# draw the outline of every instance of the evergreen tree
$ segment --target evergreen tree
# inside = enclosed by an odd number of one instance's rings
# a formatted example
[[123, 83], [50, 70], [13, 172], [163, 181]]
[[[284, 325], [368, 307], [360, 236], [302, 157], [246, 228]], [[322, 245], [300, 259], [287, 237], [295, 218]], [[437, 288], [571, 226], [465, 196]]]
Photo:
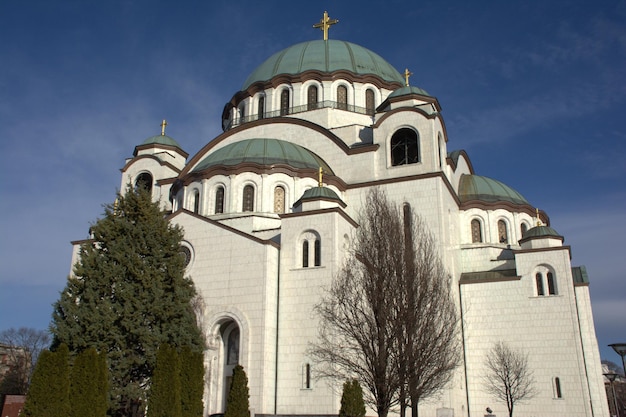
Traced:
[[157, 355], [157, 360], [156, 365], [152, 379], [148, 404], [148, 417], [181, 417], [181, 393], [180, 362], [179, 356], [175, 349], [168, 344], [162, 344], [159, 348]]
[[250, 417], [249, 408], [249, 397], [248, 380], [245, 371], [241, 365], [236, 365], [233, 371], [233, 375], [231, 385], [227, 399], [226, 409], [224, 417]]
[[47, 350], [42, 351], [33, 374], [22, 415], [28, 417], [59, 417], [68, 416], [70, 412], [69, 389], [69, 352], [67, 346], [62, 343], [55, 353]]
[[78, 354], [75, 358], [70, 374], [70, 386], [71, 410], [70, 417], [106, 417], [107, 405], [106, 378], [106, 363], [104, 360], [104, 355], [98, 354], [94, 348], [90, 348]]
[[92, 239], [81, 247], [80, 258], [74, 268], [74, 275], [69, 278], [66, 287], [55, 305], [51, 330], [54, 337], [53, 346], [66, 342], [73, 354], [92, 347], [101, 352], [106, 352], [111, 384], [110, 388], [111, 416], [137, 416], [145, 403], [146, 391], [156, 363], [156, 353], [162, 342], [176, 346], [189, 346], [195, 351], [202, 352], [203, 344], [190, 303], [196, 292], [190, 279], [184, 277], [184, 264], [179, 252], [183, 233], [180, 227], [170, 224], [157, 203], [153, 203], [149, 192], [140, 188], [134, 192], [129, 188], [125, 195], [118, 195], [118, 204], [105, 206], [104, 217], [91, 226]]
[[345, 382], [343, 386], [343, 392], [341, 400], [341, 407], [339, 413], [339, 417], [364, 417], [366, 412], [362, 389], [359, 383], [355, 378], [353, 380]]
[[195, 352], [188, 347], [184, 347], [181, 352], [180, 357], [181, 368], [180, 372], [181, 376], [181, 395], [182, 417], [201, 417], [203, 412], [204, 366], [204, 361], [203, 354], [199, 352]]

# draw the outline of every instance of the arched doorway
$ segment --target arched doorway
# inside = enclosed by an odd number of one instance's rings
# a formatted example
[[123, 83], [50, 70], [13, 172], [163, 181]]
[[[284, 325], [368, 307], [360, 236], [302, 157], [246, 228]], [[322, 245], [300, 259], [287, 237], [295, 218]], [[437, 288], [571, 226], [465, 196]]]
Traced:
[[239, 364], [240, 350], [240, 330], [237, 324], [233, 321], [229, 321], [222, 324], [220, 331], [222, 342], [222, 362], [222, 397], [223, 411], [226, 407], [226, 403], [231, 384], [234, 367]]

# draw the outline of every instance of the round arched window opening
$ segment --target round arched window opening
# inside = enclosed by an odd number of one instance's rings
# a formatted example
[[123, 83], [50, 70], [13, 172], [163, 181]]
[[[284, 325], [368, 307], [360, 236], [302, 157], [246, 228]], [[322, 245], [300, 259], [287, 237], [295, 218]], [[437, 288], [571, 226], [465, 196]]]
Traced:
[[414, 130], [407, 128], [402, 128], [393, 134], [390, 145], [391, 155], [391, 162], [392, 166], [419, 163], [419, 152], [418, 135]]
[[139, 174], [135, 182], [135, 191], [144, 190], [150, 192], [152, 191], [153, 179], [152, 175], [150, 173], [144, 172], [140, 174]]
[[180, 255], [183, 259], [184, 267], [186, 267], [190, 264], [192, 257], [191, 249], [185, 245], [181, 245], [179, 252]]

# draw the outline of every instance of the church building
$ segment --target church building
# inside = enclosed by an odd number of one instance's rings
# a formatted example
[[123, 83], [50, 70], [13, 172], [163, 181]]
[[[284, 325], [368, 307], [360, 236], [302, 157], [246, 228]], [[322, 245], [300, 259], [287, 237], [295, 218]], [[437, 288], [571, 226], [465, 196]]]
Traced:
[[319, 322], [313, 309], [343, 264], [365, 197], [376, 186], [395, 204], [407, 204], [424, 220], [437, 240], [439, 254], [450, 275], [461, 321], [462, 361], [448, 386], [436, 397], [419, 405], [419, 416], [482, 417], [489, 406], [497, 416], [508, 415], [505, 403], [490, 396], [484, 387], [485, 357], [498, 341], [527, 353], [535, 380], [536, 397], [516, 406], [516, 414], [530, 416], [608, 417], [607, 406], [585, 267], [571, 265], [570, 248], [551, 226], [549, 216], [509, 186], [488, 176], [489, 172], [474, 166], [463, 148], [463, 138], [449, 138], [438, 98], [409, 82], [409, 70], [401, 73], [375, 52], [351, 42], [328, 39], [329, 25], [337, 23], [325, 14], [319, 25], [324, 39], [302, 42], [275, 53], [254, 69], [226, 104], [220, 119], [223, 132], [190, 157], [182, 144], [165, 133], [165, 120], [160, 134], [142, 141], [122, 168], [121, 190], [129, 184], [147, 184], [154, 200], [170, 213], [169, 220], [184, 229], [183, 251], [187, 270], [203, 300], [202, 324], [206, 335], [204, 416], [224, 412], [227, 391], [234, 366], [241, 363], [249, 379], [251, 413], [258, 415], [336, 415], [340, 407], [341, 389], [315, 376], [316, 365], [308, 355], [310, 343], [317, 339]]

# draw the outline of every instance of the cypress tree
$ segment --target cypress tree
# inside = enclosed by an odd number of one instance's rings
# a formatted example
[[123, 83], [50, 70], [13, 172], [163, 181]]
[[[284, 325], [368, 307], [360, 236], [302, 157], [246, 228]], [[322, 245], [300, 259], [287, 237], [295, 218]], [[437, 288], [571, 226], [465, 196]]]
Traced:
[[241, 365], [236, 365], [233, 371], [232, 381], [227, 400], [226, 408], [224, 417], [250, 417], [249, 408], [249, 397], [248, 380], [245, 371]]
[[180, 373], [181, 375], [181, 395], [182, 417], [201, 417], [203, 412], [204, 366], [204, 361], [203, 354], [199, 352], [194, 352], [190, 347], [184, 347], [180, 353], [181, 365]]
[[69, 387], [69, 352], [67, 346], [62, 344], [54, 353], [48, 350], [42, 351], [40, 355], [31, 381], [22, 415], [28, 417], [61, 417], [68, 416], [70, 412]]
[[103, 361], [104, 355], [99, 355], [94, 348], [90, 348], [78, 354], [75, 358], [70, 374], [70, 387], [71, 409], [70, 417], [105, 417], [107, 409], [106, 376], [106, 365]]
[[355, 378], [353, 380], [345, 382], [343, 386], [343, 392], [341, 400], [341, 407], [339, 413], [339, 417], [364, 417], [366, 411], [364, 402], [362, 389], [359, 383]]
[[60, 298], [55, 304], [51, 329], [54, 337], [53, 346], [65, 342], [74, 354], [92, 346], [101, 352], [106, 352], [111, 385], [109, 390], [111, 415], [131, 416], [140, 414], [146, 399], [146, 383], [153, 375], [158, 347], [165, 342], [173, 346], [190, 346], [194, 351], [202, 352], [203, 343], [190, 303], [195, 294], [192, 281], [184, 276], [184, 264], [179, 252], [183, 233], [181, 228], [170, 224], [157, 203], [152, 202], [150, 193], [142, 189], [134, 191], [129, 189], [125, 195], [118, 195], [118, 204], [105, 206], [104, 217], [91, 226], [92, 239], [81, 247], [80, 258]]
[[148, 401], [148, 417], [181, 417], [181, 393], [180, 364], [179, 356], [175, 349], [168, 344], [162, 344], [158, 349], [156, 366], [154, 372], [151, 383], [150, 393]]

